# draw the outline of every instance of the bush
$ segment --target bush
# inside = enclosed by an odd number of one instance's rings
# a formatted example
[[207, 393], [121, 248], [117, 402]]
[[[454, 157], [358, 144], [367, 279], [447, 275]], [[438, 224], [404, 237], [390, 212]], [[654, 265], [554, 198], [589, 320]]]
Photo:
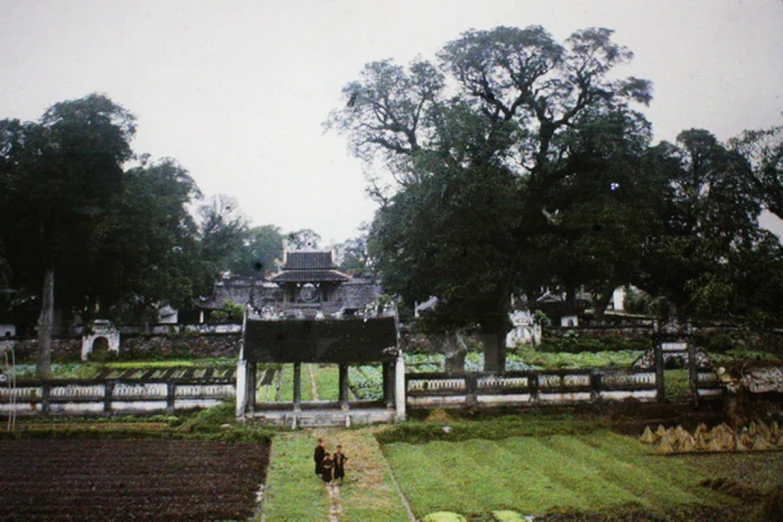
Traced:
[[563, 352], [567, 353], [602, 352], [639, 351], [644, 351], [648, 349], [652, 346], [651, 340], [644, 338], [632, 339], [626, 338], [616, 335], [607, 335], [600, 337], [580, 337], [577, 331], [571, 330], [565, 333], [559, 338], [545, 338], [537, 348], [537, 351], [547, 353], [556, 353]]
[[230, 301], [225, 301], [219, 310], [213, 311], [210, 316], [210, 322], [215, 324], [226, 323], [242, 323], [244, 316], [244, 307], [240, 304]]
[[720, 353], [725, 353], [734, 348], [735, 342], [731, 336], [725, 333], [720, 333], [711, 337], [709, 341], [708, 348], [710, 351]]

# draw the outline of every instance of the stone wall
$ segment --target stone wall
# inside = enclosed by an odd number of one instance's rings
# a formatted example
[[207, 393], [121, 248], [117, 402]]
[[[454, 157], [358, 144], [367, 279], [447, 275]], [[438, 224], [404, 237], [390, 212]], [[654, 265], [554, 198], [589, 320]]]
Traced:
[[[81, 354], [81, 337], [70, 337], [68, 338], [57, 338], [52, 340], [52, 357], [53, 361], [62, 361], [64, 360], [75, 361], [79, 359]], [[26, 339], [22, 340], [12, 340], [2, 341], [4, 344], [13, 345], [15, 358], [18, 363], [29, 362], [35, 362], [38, 350], [38, 343], [37, 339]]]
[[[238, 357], [241, 337], [240, 333], [222, 334], [199, 334], [187, 333], [183, 334], [150, 336], [146, 335], [122, 335], [120, 341], [120, 359], [148, 359], [182, 357], [189, 358]], [[81, 360], [81, 337], [53, 338], [52, 360], [56, 362]], [[4, 343], [13, 343], [17, 363], [34, 363], [37, 357], [38, 343], [36, 339], [0, 341]]]
[[122, 336], [120, 348], [121, 357], [142, 358], [147, 358], [181, 356], [191, 358], [238, 357], [241, 338], [241, 334], [213, 334], [197, 335], [182, 334], [178, 335], [152, 336]]

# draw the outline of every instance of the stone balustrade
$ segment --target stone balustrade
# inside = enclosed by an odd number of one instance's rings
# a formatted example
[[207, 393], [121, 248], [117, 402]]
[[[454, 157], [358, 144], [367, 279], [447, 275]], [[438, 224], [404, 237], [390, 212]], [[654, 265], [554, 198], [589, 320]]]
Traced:
[[174, 380], [159, 382], [120, 381], [115, 380], [74, 382], [70, 381], [55, 381], [40, 383], [19, 382], [16, 387], [0, 386], [0, 414], [35, 415], [61, 414], [72, 415], [91, 415], [169, 413], [179, 410], [213, 406], [224, 400], [235, 398], [235, 382], [231, 379], [213, 380], [209, 382], [181, 382]]

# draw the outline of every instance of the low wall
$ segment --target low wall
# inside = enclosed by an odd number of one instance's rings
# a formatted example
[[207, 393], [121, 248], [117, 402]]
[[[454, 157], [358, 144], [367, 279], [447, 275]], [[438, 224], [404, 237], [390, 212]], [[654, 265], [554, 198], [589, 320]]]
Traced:
[[7, 415], [14, 413], [21, 416], [54, 415], [95, 415], [173, 413], [177, 410], [184, 410], [214, 406], [227, 399], [235, 398], [235, 385], [233, 381], [199, 383], [170, 381], [166, 382], [110, 381], [99, 382], [93, 381], [53, 381], [48, 383], [32, 382], [20, 382], [16, 387], [0, 387], [0, 414]]
[[[654, 401], [658, 399], [655, 370], [585, 370], [518, 371], [495, 374], [481, 372], [452, 374], [446, 373], [415, 373], [406, 375], [407, 403], [413, 407], [459, 407], [561, 404], [569, 404], [624, 400]], [[704, 368], [698, 371], [698, 393], [700, 397], [723, 397], [723, 391], [714, 372], [710, 369]]]

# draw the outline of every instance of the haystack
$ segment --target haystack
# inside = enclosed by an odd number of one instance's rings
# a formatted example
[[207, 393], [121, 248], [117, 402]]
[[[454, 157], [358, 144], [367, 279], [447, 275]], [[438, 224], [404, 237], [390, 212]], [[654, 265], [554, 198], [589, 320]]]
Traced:
[[735, 449], [739, 451], [747, 451], [753, 448], [754, 441], [750, 434], [748, 430], [743, 430], [736, 438], [736, 444]]
[[659, 453], [668, 454], [674, 453], [676, 451], [667, 437], [663, 437], [660, 441], [656, 448]]
[[687, 453], [697, 451], [695, 438], [686, 431], [680, 437], [678, 441], [678, 449], [680, 452]]
[[651, 444], [655, 443], [658, 439], [649, 426], [647, 426], [644, 431], [640, 438], [640, 442], [647, 444]]
[[762, 451], [774, 449], [774, 446], [770, 443], [768, 439], [765, 438], [760, 434], [753, 438], [752, 445], [752, 449], [758, 451]]

